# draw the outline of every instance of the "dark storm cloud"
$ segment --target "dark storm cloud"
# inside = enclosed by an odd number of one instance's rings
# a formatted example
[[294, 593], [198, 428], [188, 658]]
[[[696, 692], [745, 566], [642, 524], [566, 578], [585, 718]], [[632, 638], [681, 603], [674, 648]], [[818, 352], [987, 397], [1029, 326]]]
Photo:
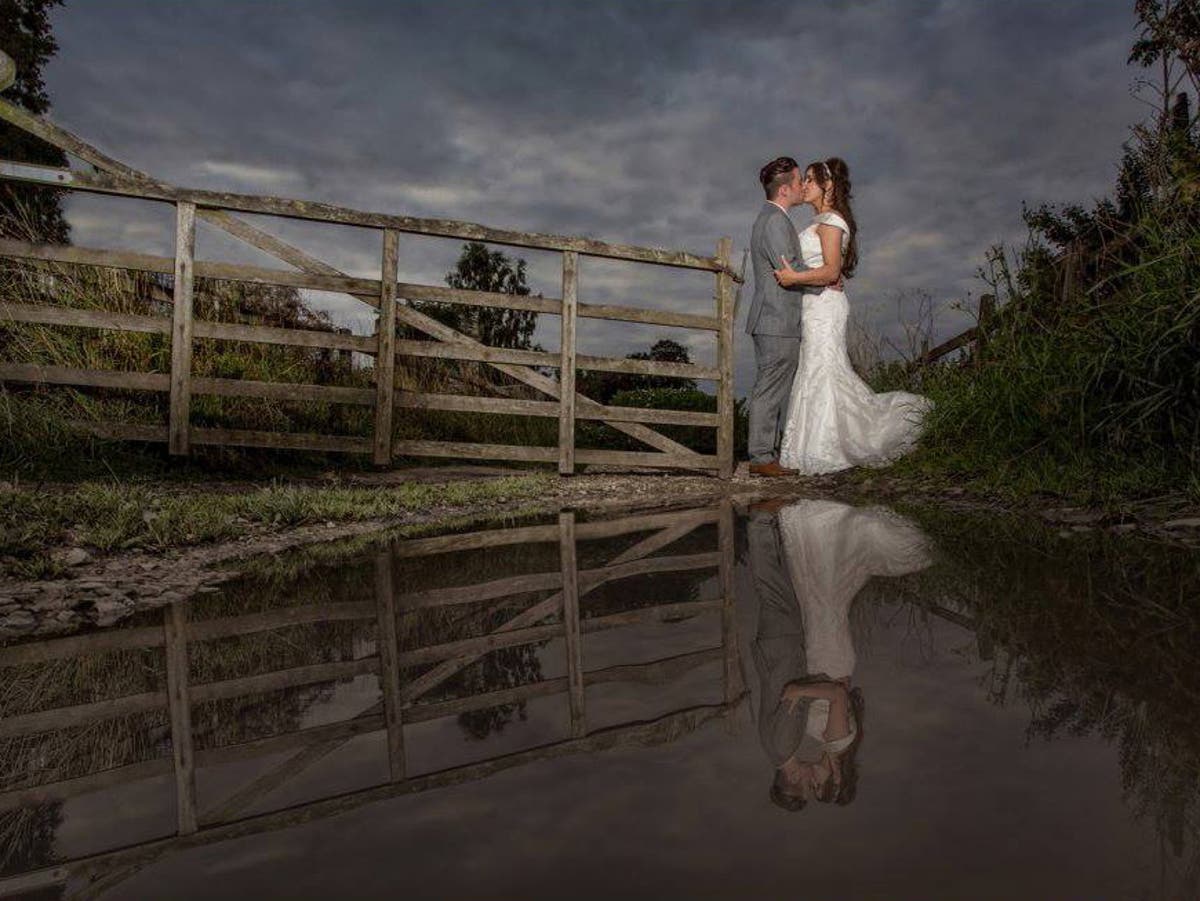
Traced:
[[[313, 198], [359, 207], [710, 252], [718, 235], [731, 234], [740, 250], [760, 199], [754, 175], [762, 162], [783, 152], [805, 159], [837, 153], [852, 165], [864, 258], [851, 300], [876, 329], [898, 338], [894, 293], [925, 289], [941, 304], [981, 289], [973, 277], [989, 244], [1019, 240], [1021, 203], [1085, 201], [1108, 190], [1128, 127], [1144, 113], [1128, 91], [1136, 72], [1124, 66], [1134, 24], [1130, 3], [1070, 2], [659, 2], [207, 3], [117, 2], [68, 4], [54, 19], [62, 49], [47, 73], [57, 119], [122, 159], [176, 183]], [[682, 310], [709, 299], [703, 279], [595, 265], [585, 272], [585, 291]], [[161, 227], [113, 216], [92, 200], [73, 207], [78, 242], [165, 246]], [[369, 273], [377, 251], [374, 240], [286, 225], [279, 230], [347, 267]], [[653, 340], [653, 330], [606, 325], [593, 336], [592, 348], [623, 354]], [[411, 276], [438, 281], [454, 254], [450, 246], [406, 259]], [[529, 261], [536, 286], [553, 293], [557, 276], [552, 256], [533, 254]], [[739, 387], [749, 385], [750, 347], [739, 346]], [[945, 333], [963, 324], [950, 312], [939, 323]]]

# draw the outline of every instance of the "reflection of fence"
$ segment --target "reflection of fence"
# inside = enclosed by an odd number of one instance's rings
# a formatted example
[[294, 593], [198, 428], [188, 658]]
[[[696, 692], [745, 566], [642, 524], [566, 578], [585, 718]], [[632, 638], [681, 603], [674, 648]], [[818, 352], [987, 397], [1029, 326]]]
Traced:
[[[181, 189], [160, 182], [107, 156], [75, 136], [9, 102], [0, 99], [0, 118], [70, 153], [99, 170], [93, 173], [0, 161], [0, 178], [169, 203], [176, 209], [175, 257], [0, 240], [0, 257], [103, 266], [175, 276], [172, 318], [75, 309], [51, 305], [0, 304], [0, 320], [170, 335], [171, 373], [101, 371], [32, 364], [0, 363], [0, 380], [139, 390], [170, 393], [169, 424], [90, 423], [85, 427], [104, 437], [168, 442], [170, 453], [186, 455], [193, 443], [369, 453], [377, 464], [388, 464], [395, 455], [554, 462], [562, 473], [573, 472], [576, 462], [712, 470], [730, 478], [733, 465], [733, 304], [729, 238], [720, 240], [715, 257], [552, 235], [507, 231], [461, 222], [379, 214], [296, 200]], [[397, 283], [400, 233], [453, 238], [562, 252], [562, 298], [533, 297]], [[195, 276], [343, 293], [378, 310], [377, 334], [366, 336], [195, 320], [192, 301]], [[192, 341], [201, 338], [356, 351], [375, 356], [375, 389], [192, 376]], [[667, 312], [635, 307], [583, 303], [578, 300], [581, 255], [712, 272], [715, 277], [716, 314]], [[375, 408], [374, 430], [371, 438], [193, 427], [188, 420], [192, 394], [361, 405]], [[578, 318], [627, 321], [717, 332], [717, 366], [580, 355], [575, 347]], [[437, 410], [556, 418], [559, 424], [557, 448], [392, 439], [393, 416], [397, 410]], [[234, 216], [231, 211], [363, 227], [383, 233], [379, 278], [352, 277]], [[486, 346], [406, 304], [405, 299], [548, 313], [561, 317], [560, 351], [548, 352]], [[717, 384], [717, 413], [612, 407], [575, 392], [575, 369], [711, 380]], [[482, 362], [555, 401], [394, 391], [396, 355]], [[193, 259], [197, 218], [300, 270], [295, 272]], [[649, 446], [650, 452], [575, 449], [576, 421], [599, 420]], [[717, 455], [701, 455], [649, 426], [703, 426], [717, 429]], [[418, 331], [434, 340], [396, 340], [397, 325]], [[537, 370], [558, 368], [557, 380]]]
[[[220, 619], [190, 621], [186, 603], [164, 608], [162, 625], [99, 632], [0, 648], [0, 668], [130, 649], [164, 648], [167, 689], [0, 719], [0, 740], [77, 727], [131, 714], [165, 710], [169, 716], [172, 756], [0, 793], [0, 811], [58, 801], [156, 776], [174, 775], [177, 834], [125, 849], [91, 855], [54, 867], [0, 880], [0, 896], [72, 879], [99, 879], [92, 886], [100, 891], [168, 851], [276, 829], [338, 813], [376, 800], [481, 778], [500, 770], [567, 753], [670, 740], [731, 709], [743, 696], [733, 617], [734, 539], [732, 509], [727, 501], [718, 508], [582, 523], [566, 512], [555, 525], [469, 533], [393, 543], [375, 556], [374, 599], [356, 602], [300, 606]], [[409, 777], [405, 763], [404, 725], [554, 695], [566, 695], [569, 719], [563, 740], [479, 762]], [[192, 708], [206, 701], [254, 696], [286, 688], [327, 683], [363, 674], [378, 675], [382, 700], [352, 719], [219, 747], [195, 749], [192, 733]], [[370, 657], [266, 672], [227, 681], [190, 684], [188, 659], [204, 652], [203, 643], [303, 624], [357, 620], [376, 623], [376, 649]], [[506, 577], [470, 586], [409, 591], [394, 584], [395, 559], [549, 540], [559, 545], [558, 569]], [[721, 660], [724, 691], [716, 703], [684, 708], [652, 720], [590, 730], [585, 688], [610, 682], [666, 683], [694, 668]], [[390, 777], [387, 783], [269, 813], [244, 816], [249, 807], [355, 737], [370, 733], [385, 734]], [[636, 624], [672, 621], [710, 612], [720, 613], [721, 645], [642, 663], [585, 669], [582, 636]], [[422, 701], [432, 690], [491, 651], [565, 638], [567, 675], [447, 700]], [[496, 610], [512, 610], [514, 596], [551, 591], [485, 635], [409, 649], [398, 646], [397, 612], [492, 601]], [[637, 576], [712, 570], [719, 580], [717, 599], [657, 604], [583, 617], [579, 600], [604, 584]], [[196, 769], [285, 753], [290, 756], [224, 798], [203, 806], [197, 798]], [[576, 559], [577, 542], [641, 533], [651, 533], [601, 566], [581, 570]], [[717, 523], [718, 549], [701, 553], [655, 555], [701, 526]], [[429, 665], [419, 676], [405, 678], [405, 670]]]

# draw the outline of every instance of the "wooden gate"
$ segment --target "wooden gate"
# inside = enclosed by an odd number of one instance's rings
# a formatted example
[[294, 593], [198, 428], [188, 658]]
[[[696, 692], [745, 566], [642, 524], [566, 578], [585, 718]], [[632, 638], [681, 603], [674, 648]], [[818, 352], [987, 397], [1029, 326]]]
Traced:
[[[160, 426], [88, 422], [84, 427], [101, 437], [167, 442], [172, 455], [187, 455], [192, 445], [208, 444], [369, 453], [376, 464], [387, 465], [395, 455], [549, 462], [568, 475], [579, 463], [714, 471], [728, 479], [733, 472], [733, 283], [739, 279], [730, 266], [731, 239], [721, 238], [713, 257], [557, 235], [515, 232], [465, 222], [389, 215], [300, 200], [186, 189], [165, 184], [110, 157], [73, 134], [0, 97], [0, 118], [59, 148], [93, 168], [94, 172], [0, 161], [0, 179], [172, 204], [176, 212], [174, 258], [110, 250], [0, 240], [0, 257], [108, 267], [174, 276], [171, 318], [0, 302], [0, 320], [157, 333], [171, 336], [171, 373], [119, 372], [0, 362], [0, 380], [170, 392], [169, 422]], [[562, 286], [560, 298], [529, 297], [398, 282], [398, 245], [403, 233], [561, 252]], [[193, 282], [200, 277], [343, 293], [379, 311], [373, 337], [206, 321], [193, 316]], [[375, 389], [193, 377], [192, 341], [203, 338], [356, 351], [375, 357]], [[374, 407], [374, 426], [371, 438], [193, 427], [189, 417], [192, 394], [330, 402]], [[580, 260], [589, 256], [713, 273], [715, 306], [711, 315], [582, 302], [579, 297]], [[626, 321], [716, 332], [718, 353], [716, 367], [577, 354], [576, 325], [580, 318]], [[558, 418], [558, 447], [544, 447], [391, 439], [396, 411], [420, 409]], [[561, 339], [558, 353], [487, 346], [406, 304], [410, 300], [532, 311], [560, 316]], [[381, 235], [379, 278], [355, 278], [233, 215], [248, 213], [369, 228]], [[599, 403], [575, 391], [576, 369], [698, 379], [716, 383], [717, 413], [614, 407]], [[482, 362], [554, 400], [541, 400], [399, 392], [393, 387], [396, 355]], [[292, 266], [294, 271], [194, 259], [196, 220], [204, 222]], [[599, 420], [648, 446], [646, 452], [575, 448], [577, 420]], [[716, 455], [698, 453], [652, 428], [661, 425], [701, 426], [717, 429]], [[396, 326], [404, 325], [434, 340], [397, 340]], [[0, 90], [11, 82], [11, 59], [0, 59]], [[558, 379], [539, 372], [538, 367], [558, 369]]]

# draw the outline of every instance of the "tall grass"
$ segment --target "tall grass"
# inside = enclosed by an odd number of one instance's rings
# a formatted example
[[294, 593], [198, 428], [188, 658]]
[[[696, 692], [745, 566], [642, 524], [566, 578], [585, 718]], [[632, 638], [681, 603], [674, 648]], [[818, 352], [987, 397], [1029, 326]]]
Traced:
[[[924, 392], [936, 402], [921, 454], [904, 464], [908, 468], [968, 478], [1018, 493], [1046, 490], [1097, 501], [1183, 488], [1200, 498], [1196, 469], [1200, 459], [1200, 225], [1185, 211], [1165, 207], [1131, 225], [1121, 242], [1119, 266], [1083, 266], [1068, 256], [1051, 257], [1035, 242], [1014, 257], [994, 252], [988, 274], [1003, 302], [1001, 313], [976, 357], [965, 365], [939, 365], [916, 371], [895, 365], [876, 372], [879, 387], [903, 386]], [[1090, 280], [1077, 277], [1080, 269], [1096, 273]]]

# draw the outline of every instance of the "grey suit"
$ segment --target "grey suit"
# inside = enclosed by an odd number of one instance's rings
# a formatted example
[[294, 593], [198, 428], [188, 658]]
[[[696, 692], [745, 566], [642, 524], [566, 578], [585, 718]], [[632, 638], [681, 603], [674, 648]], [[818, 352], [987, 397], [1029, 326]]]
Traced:
[[746, 520], [750, 566], [757, 606], [757, 627], [752, 653], [759, 679], [759, 701], [758, 726], [763, 749], [773, 765], [778, 767], [791, 757], [803, 762], [813, 762], [821, 758], [822, 743], [806, 733], [807, 714], [813, 698], [801, 697], [792, 712], [781, 701], [781, 695], [788, 682], [811, 681], [816, 677], [807, 670], [803, 616], [784, 560], [776, 516], [753, 511]]
[[754, 297], [746, 320], [746, 332], [754, 337], [756, 373], [750, 400], [748, 447], [750, 462], [765, 463], [776, 459], [786, 405], [798, 361], [801, 333], [802, 289], [786, 289], [777, 285], [773, 273], [785, 257], [794, 268], [803, 268], [797, 231], [788, 215], [779, 207], [768, 201], [762, 207], [752, 229], [751, 252], [755, 281]]

